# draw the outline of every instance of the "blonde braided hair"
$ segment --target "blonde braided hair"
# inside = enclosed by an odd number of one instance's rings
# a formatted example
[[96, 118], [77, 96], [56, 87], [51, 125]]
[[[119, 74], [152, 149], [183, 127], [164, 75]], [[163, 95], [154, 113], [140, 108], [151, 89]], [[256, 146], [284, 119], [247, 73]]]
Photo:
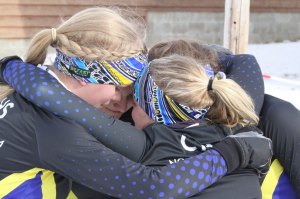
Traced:
[[52, 46], [71, 56], [75, 56], [89, 60], [114, 60], [134, 55], [144, 50], [145, 29], [145, 25], [141, 18], [135, 15], [126, 13], [126, 19], [120, 11], [115, 8], [96, 7], [98, 8], [89, 8], [79, 12], [63, 23], [55, 31], [52, 29], [45, 29], [36, 34], [32, 40], [26, 56], [26, 61], [35, 65], [44, 63], [47, 53], [47, 49], [52, 43]]
[[120, 59], [125, 57], [129, 57], [140, 52], [144, 50], [143, 48], [136, 50], [131, 50], [127, 52], [120, 53], [115, 51], [110, 51], [103, 48], [99, 50], [99, 47], [94, 47], [90, 48], [85, 46], [81, 46], [76, 42], [71, 40], [66, 36], [62, 34], [58, 34], [60, 35], [57, 35], [57, 48], [59, 48], [64, 53], [69, 55], [83, 58], [87, 60], [113, 60]]

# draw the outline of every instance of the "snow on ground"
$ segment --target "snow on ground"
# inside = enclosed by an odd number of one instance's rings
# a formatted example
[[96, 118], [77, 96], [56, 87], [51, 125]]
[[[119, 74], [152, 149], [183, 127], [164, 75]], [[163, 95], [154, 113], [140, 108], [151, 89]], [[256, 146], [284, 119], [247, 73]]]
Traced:
[[[248, 53], [254, 55], [261, 67], [263, 74], [270, 75], [271, 79], [265, 78], [265, 92], [272, 95], [290, 102], [294, 105], [300, 110], [300, 41], [297, 42], [272, 43], [270, 44], [250, 44], [248, 49]], [[274, 77], [274, 79], [271, 78]]]

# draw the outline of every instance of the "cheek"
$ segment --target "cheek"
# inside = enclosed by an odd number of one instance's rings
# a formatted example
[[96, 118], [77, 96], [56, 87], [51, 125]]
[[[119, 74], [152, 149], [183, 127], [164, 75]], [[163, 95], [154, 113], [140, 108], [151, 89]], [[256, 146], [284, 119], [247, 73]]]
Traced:
[[99, 90], [94, 90], [94, 92], [90, 92], [89, 95], [90, 103], [94, 105], [94, 106], [98, 108], [103, 106], [104, 105], [109, 103], [110, 101], [114, 96], [114, 91], [106, 90], [103, 91], [98, 89]]
[[106, 103], [113, 99], [115, 95], [116, 91], [115, 93], [115, 88], [111, 87], [108, 87], [102, 90], [97, 94], [98, 96], [99, 101], [102, 103]]
[[104, 103], [110, 102], [114, 97], [114, 92], [104, 92], [102, 95], [102, 100], [100, 100]]
[[130, 96], [132, 95], [128, 96], [126, 100], [128, 101], [126, 101], [127, 105], [126, 103], [127, 107], [126, 105], [127, 110], [132, 107], [133, 107], [133, 103], [134, 101], [132, 96]]

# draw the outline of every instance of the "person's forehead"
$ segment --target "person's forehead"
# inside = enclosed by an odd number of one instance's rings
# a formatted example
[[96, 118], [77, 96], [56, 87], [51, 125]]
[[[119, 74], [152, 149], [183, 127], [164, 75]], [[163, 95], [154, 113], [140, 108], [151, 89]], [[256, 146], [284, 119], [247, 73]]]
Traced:
[[117, 85], [116, 87], [123, 90], [132, 90], [133, 88], [133, 84], [128, 84], [126, 85]]
[[133, 93], [133, 88], [134, 90], [133, 85], [134, 84], [128, 84], [126, 85], [121, 85], [115, 86], [118, 88], [116, 89], [120, 91], [119, 92], [123, 93], [123, 95], [132, 95]]

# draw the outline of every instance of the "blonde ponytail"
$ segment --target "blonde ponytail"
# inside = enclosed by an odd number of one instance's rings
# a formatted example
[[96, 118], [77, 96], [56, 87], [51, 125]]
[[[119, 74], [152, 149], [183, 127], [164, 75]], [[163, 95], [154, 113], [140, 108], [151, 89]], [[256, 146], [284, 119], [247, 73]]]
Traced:
[[237, 83], [230, 79], [223, 79], [219, 80], [214, 80], [212, 84], [212, 90], [208, 91], [210, 95], [214, 102], [211, 107], [207, 114], [207, 118], [217, 123], [221, 123], [225, 124], [229, 126], [234, 126], [237, 124], [247, 125], [250, 124], [257, 125], [259, 120], [257, 115], [255, 114], [253, 101], [250, 97]]
[[0, 101], [6, 97], [14, 91], [15, 90], [10, 87], [6, 85], [2, 84], [0, 84]]
[[[77, 13], [63, 23], [56, 29], [55, 40], [55, 48], [59, 49], [66, 54], [90, 60], [113, 60], [118, 59], [136, 54], [144, 50], [145, 28], [145, 24], [141, 17], [127, 13], [123, 15], [121, 11], [114, 8], [97, 7], [95, 8], [89, 8]], [[42, 64], [45, 60], [47, 52], [47, 49], [52, 42], [53, 37], [53, 33], [52, 29], [45, 29], [35, 35], [30, 44], [26, 57], [26, 61], [35, 64]]]
[[34, 65], [43, 64], [46, 58], [47, 54], [47, 50], [50, 44], [51, 44], [52, 38], [51, 33], [51, 29], [45, 29], [36, 34], [31, 41], [25, 58], [26, 62], [34, 64]]
[[246, 125], [249, 124], [257, 124], [258, 118], [255, 113], [253, 103], [251, 99], [243, 89], [236, 83], [230, 79], [218, 80], [213, 80], [212, 86], [212, 90], [208, 91], [208, 86], [209, 78], [204, 70], [205, 62], [203, 63], [196, 62], [194, 59], [177, 55], [171, 55], [171, 56], [158, 59], [152, 61], [149, 68], [152, 77], [157, 85], [163, 90], [165, 94], [181, 104], [194, 108], [201, 108], [210, 107], [206, 117], [216, 123], [220, 123], [232, 127], [238, 124]]

